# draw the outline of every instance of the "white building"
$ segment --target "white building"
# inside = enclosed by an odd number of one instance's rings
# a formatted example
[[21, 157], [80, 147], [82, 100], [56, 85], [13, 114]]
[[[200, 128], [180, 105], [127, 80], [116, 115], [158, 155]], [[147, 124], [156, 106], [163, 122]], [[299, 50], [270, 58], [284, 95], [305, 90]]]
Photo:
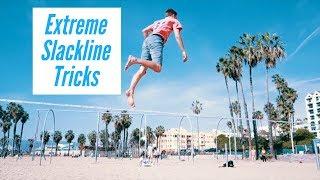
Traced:
[[305, 99], [306, 105], [306, 109], [307, 117], [309, 128], [308, 128], [310, 132], [314, 133], [317, 137], [318, 138], [320, 138], [320, 91], [316, 91], [313, 93], [308, 93]]

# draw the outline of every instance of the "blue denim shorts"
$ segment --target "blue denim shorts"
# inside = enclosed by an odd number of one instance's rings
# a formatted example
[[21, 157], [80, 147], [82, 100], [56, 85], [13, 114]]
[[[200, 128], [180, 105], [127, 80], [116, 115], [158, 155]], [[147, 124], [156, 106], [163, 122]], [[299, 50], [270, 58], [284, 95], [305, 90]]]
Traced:
[[142, 47], [141, 59], [143, 59], [153, 61], [161, 65], [162, 67], [163, 52], [164, 42], [161, 36], [159, 35], [151, 34], [153, 35], [149, 35], [144, 41]]

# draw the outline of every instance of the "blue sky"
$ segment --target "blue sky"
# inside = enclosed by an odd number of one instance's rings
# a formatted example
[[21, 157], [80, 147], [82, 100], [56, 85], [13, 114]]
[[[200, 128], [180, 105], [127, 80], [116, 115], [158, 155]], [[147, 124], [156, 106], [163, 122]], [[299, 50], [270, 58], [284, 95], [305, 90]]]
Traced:
[[[124, 95], [118, 96], [32, 96], [32, 7], [122, 7], [122, 64], [124, 64], [128, 55], [131, 54], [139, 56], [142, 40], [141, 29], [158, 19], [163, 18], [165, 9], [172, 7], [178, 12], [178, 16], [183, 26], [183, 37], [190, 61], [182, 64], [181, 54], [173, 36], [169, 39], [164, 50], [164, 57], [163, 70], [159, 75], [149, 71], [137, 89], [136, 98], [137, 109], [143, 109], [176, 112], [190, 112], [190, 107], [193, 100], [198, 99], [204, 103], [203, 115], [227, 115], [227, 99], [223, 79], [214, 69], [218, 58], [224, 55], [228, 48], [232, 46], [243, 32], [254, 34], [266, 32], [277, 33], [283, 39], [288, 57], [278, 64], [277, 68], [271, 71], [271, 74], [279, 73], [288, 80], [289, 84], [298, 90], [299, 98], [296, 104], [297, 117], [305, 118], [304, 97], [308, 92], [319, 90], [320, 80], [319, 70], [320, 16], [320, 1], [315, 0], [257, 1], [241, 1], [237, 0], [221, 1], [168, 1], [160, 0], [156, 1], [114, 0], [109, 1], [97, 0], [70, 0], [66, 1], [58, 0], [20, 0], [16, 1], [2, 0], [0, 4], [1, 25], [0, 32], [1, 46], [0, 50], [1, 66], [0, 76], [1, 78], [0, 97], [38, 101], [44, 101], [60, 103], [97, 105], [118, 108], [127, 108]], [[95, 127], [95, 115], [90, 114], [58, 113], [58, 128], [62, 130], [73, 129], [77, 132], [87, 132]], [[264, 88], [265, 69], [261, 65], [254, 70], [254, 78], [256, 98], [258, 109], [262, 110], [266, 100]], [[178, 123], [177, 119], [168, 117], [153, 117], [150, 125], [164, 124], [167, 128], [176, 126]], [[26, 125], [26, 138], [32, 135], [35, 124], [35, 118], [34, 109], [40, 106], [26, 106], [32, 117]], [[122, 73], [122, 93], [126, 89], [130, 82], [131, 77], [138, 67]], [[201, 120], [201, 126], [203, 130], [213, 130], [216, 120]], [[245, 70], [244, 82], [246, 93], [248, 89], [248, 81], [247, 70]], [[273, 102], [277, 94], [274, 90], [271, 94]], [[138, 125], [136, 117], [133, 126]], [[251, 98], [247, 92], [247, 102]], [[233, 84], [231, 83], [233, 96], [234, 92]]]

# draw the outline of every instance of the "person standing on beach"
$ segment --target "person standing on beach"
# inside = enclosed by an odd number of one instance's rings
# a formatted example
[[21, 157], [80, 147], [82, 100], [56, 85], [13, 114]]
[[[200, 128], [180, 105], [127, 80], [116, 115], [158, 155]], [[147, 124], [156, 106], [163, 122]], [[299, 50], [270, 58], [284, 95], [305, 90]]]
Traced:
[[125, 66], [125, 70], [128, 70], [129, 67], [135, 64], [140, 65], [140, 69], [136, 72], [132, 79], [131, 84], [126, 93], [128, 105], [133, 108], [135, 107], [134, 97], [135, 89], [137, 85], [140, 80], [146, 73], [148, 68], [152, 69], [153, 71], [158, 73], [161, 72], [162, 67], [163, 51], [163, 47], [172, 31], [174, 32], [177, 43], [182, 53], [183, 62], [186, 62], [188, 58], [183, 42], [181, 35], [182, 26], [180, 22], [178, 21], [177, 16], [177, 12], [172, 9], [167, 9], [165, 13], [166, 18], [159, 20], [155, 21], [154, 23], [148, 26], [142, 30], [144, 38], [145, 38], [142, 47], [142, 51], [140, 59], [134, 56], [129, 55], [127, 62]]

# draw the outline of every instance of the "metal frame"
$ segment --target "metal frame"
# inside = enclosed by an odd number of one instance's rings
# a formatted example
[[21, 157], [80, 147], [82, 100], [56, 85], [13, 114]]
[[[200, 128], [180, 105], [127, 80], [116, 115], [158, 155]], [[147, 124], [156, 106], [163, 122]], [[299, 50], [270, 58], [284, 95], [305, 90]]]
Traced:
[[317, 147], [318, 143], [320, 146], [320, 139], [313, 139], [314, 150], [315, 152], [315, 157], [316, 161], [317, 169], [320, 170], [320, 159], [319, 155], [318, 146]]
[[[140, 131], [142, 124], [142, 118], [144, 118], [145, 124], [145, 136], [146, 133], [147, 116], [162, 116], [181, 117], [179, 124], [179, 137], [180, 135], [180, 129], [181, 123], [184, 117], [187, 117], [192, 132], [193, 131], [190, 117], [205, 118], [220, 118], [217, 126], [216, 133], [217, 134], [220, 123], [223, 119], [233, 119], [231, 118], [227, 118], [219, 116], [203, 116], [191, 114], [183, 113], [177, 113], [157, 111], [143, 110], [138, 110], [118, 109], [108, 108], [100, 106], [77, 105], [75, 104], [63, 104], [53, 103], [34, 101], [19, 100], [11, 99], [0, 99], [0, 102], [14, 102], [22, 104], [42, 105], [54, 107], [75, 108], [83, 109], [84, 110], [61, 109], [53, 109], [55, 108], [47, 109], [37, 109], [38, 117], [35, 136], [35, 141], [37, 137], [39, 123], [40, 119], [39, 111], [47, 111], [46, 116], [44, 120], [43, 131], [44, 133], [47, 119], [49, 112], [52, 112], [53, 116], [53, 127], [55, 132], [55, 116], [54, 111], [69, 111], [78, 112], [97, 113], [97, 131], [95, 156], [95, 160], [97, 163], [97, 156], [98, 152], [97, 148], [98, 144], [99, 136], [98, 137], [100, 118], [100, 113], [107, 111], [112, 112], [116, 112], [121, 113], [121, 111], [126, 110], [126, 114], [137, 115], [142, 115], [140, 123]], [[284, 121], [275, 121], [266, 119], [258, 120], [259, 121], [264, 121], [280, 122], [289, 123]], [[192, 148], [193, 162], [194, 158], [193, 136], [192, 138]], [[246, 118], [232, 118], [238, 120], [242, 119], [247, 120]], [[139, 138], [139, 151], [140, 149], [140, 136]], [[40, 164], [41, 166], [42, 153], [40, 159]], [[249, 119], [253, 121], [257, 121], [257, 119]], [[33, 152], [32, 161], [34, 158], [34, 150]], [[199, 129], [199, 124], [197, 120], [197, 125]], [[51, 162], [52, 154], [51, 152], [50, 162]], [[216, 147], [217, 145], [217, 135], [216, 138]], [[42, 139], [42, 148], [43, 146], [43, 137]], [[180, 150], [179, 152], [179, 159], [180, 157]], [[291, 134], [292, 136], [292, 131]], [[199, 134], [198, 137], [199, 139]], [[179, 148], [180, 149], [180, 145]]]

